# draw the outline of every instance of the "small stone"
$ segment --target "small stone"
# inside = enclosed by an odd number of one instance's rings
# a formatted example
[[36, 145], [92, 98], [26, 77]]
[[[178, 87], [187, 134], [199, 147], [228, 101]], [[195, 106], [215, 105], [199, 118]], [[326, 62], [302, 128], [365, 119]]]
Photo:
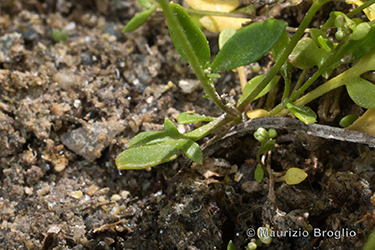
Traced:
[[125, 190], [123, 191], [121, 191], [120, 194], [123, 200], [124, 198], [124, 200], [127, 199], [128, 196], [130, 196], [130, 192]]
[[110, 200], [116, 202], [114, 201], [118, 201], [121, 200], [121, 196], [117, 194], [113, 195], [110, 199]]
[[82, 191], [72, 191], [70, 194], [71, 197], [77, 199], [81, 198], [83, 194]]
[[99, 188], [98, 186], [94, 184], [95, 185], [91, 185], [87, 190], [86, 193], [90, 196], [94, 195], [99, 189]]

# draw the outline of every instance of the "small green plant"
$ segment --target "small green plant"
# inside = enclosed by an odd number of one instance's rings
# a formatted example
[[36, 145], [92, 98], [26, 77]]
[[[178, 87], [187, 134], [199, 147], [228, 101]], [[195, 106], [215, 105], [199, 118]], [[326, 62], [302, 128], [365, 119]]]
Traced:
[[254, 134], [254, 138], [258, 140], [261, 144], [257, 152], [256, 159], [257, 157], [258, 164], [256, 169], [255, 170], [254, 176], [256, 181], [260, 182], [263, 180], [264, 172], [264, 164], [262, 164], [261, 159], [260, 157], [265, 153], [270, 151], [274, 148], [276, 141], [274, 138], [277, 136], [277, 132], [273, 129], [269, 129], [269, 131], [261, 127], [257, 129], [257, 130]]
[[[281, 20], [271, 19], [253, 23], [235, 32], [230, 32], [218, 53], [211, 62], [211, 52], [206, 37], [189, 15], [186, 8], [166, 0], [137, 0], [146, 10], [135, 16], [125, 27], [124, 31], [129, 32], [141, 26], [154, 11], [161, 7], [167, 20], [169, 31], [176, 49], [192, 68], [203, 86], [206, 96], [212, 100], [223, 113], [220, 117], [208, 117], [199, 114], [181, 113], [177, 119], [178, 123], [183, 124], [195, 122], [208, 122], [207, 124], [185, 134], [179, 133], [174, 123], [166, 118], [163, 131], [145, 132], [137, 135], [130, 142], [127, 149], [117, 157], [116, 164], [119, 169], [141, 169], [154, 166], [177, 158], [181, 151], [194, 162], [201, 163], [203, 158], [202, 150], [196, 142], [227, 123], [236, 124], [243, 122], [247, 119], [243, 114], [248, 106], [256, 99], [272, 90], [282, 76], [284, 80], [284, 90], [281, 102], [270, 110], [267, 115], [276, 116], [284, 116], [290, 113], [308, 125], [317, 121], [315, 111], [305, 105], [324, 94], [334, 89], [345, 85], [349, 95], [356, 104], [367, 109], [375, 109], [375, 85], [361, 76], [375, 70], [375, 22], [370, 11], [368, 23], [352, 16], [374, 4], [375, 0], [368, 1], [348, 14], [336, 11], [332, 12], [326, 23], [319, 29], [309, 29], [309, 38], [301, 38], [316, 13], [328, 0], [314, 0], [299, 27], [291, 39], [286, 32], [287, 24]], [[267, 74], [253, 78], [243, 86], [243, 94], [235, 105], [226, 102], [215, 89], [212, 78], [217, 77], [224, 71], [242, 67], [258, 60], [270, 50], [276, 62]], [[336, 67], [357, 61], [357, 64], [302, 96], [309, 87], [321, 76], [328, 79]], [[262, 154], [272, 149], [274, 142], [268, 131], [264, 142], [258, 152], [257, 158]], [[293, 66], [303, 71], [299, 80], [291, 91], [291, 74]], [[200, 11], [200, 15], [231, 15], [234, 13], [220, 13]], [[304, 77], [314, 66], [318, 69], [306, 82]], [[264, 177], [259, 174], [258, 181]]]
[[52, 29], [52, 36], [53, 40], [57, 43], [61, 41], [66, 41], [68, 39], [68, 35], [66, 30], [64, 29], [59, 30], [57, 29]]

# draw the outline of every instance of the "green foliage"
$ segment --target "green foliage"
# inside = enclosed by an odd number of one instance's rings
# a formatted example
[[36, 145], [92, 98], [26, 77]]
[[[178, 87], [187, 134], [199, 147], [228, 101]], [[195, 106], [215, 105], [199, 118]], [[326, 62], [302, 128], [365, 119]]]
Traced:
[[277, 181], [284, 181], [289, 185], [295, 185], [300, 183], [305, 180], [308, 175], [302, 169], [296, 168], [292, 168], [288, 169], [285, 175], [281, 177], [278, 178]]
[[349, 114], [351, 115], [348, 115], [342, 118], [339, 123], [340, 126], [345, 128], [350, 126], [350, 125], [354, 123], [354, 121], [358, 119], [358, 116], [354, 114]]
[[272, 129], [268, 131], [260, 126], [254, 133], [254, 138], [260, 142], [261, 142], [261, 144], [257, 152], [256, 159], [257, 157], [258, 164], [254, 174], [254, 178], [260, 183], [263, 179], [264, 173], [263, 166], [261, 163], [260, 157], [261, 155], [270, 151], [274, 148], [276, 141], [276, 140], [271, 139], [276, 137], [278, 135], [277, 134], [276, 130]]
[[231, 239], [228, 243], [227, 248], [227, 250], [236, 250], [236, 249]]
[[288, 99], [285, 100], [286, 104], [286, 105], [290, 112], [294, 115], [300, 120], [306, 124], [311, 124], [316, 122], [317, 116], [315, 112], [310, 108], [305, 106], [299, 106], [294, 104]]
[[[182, 30], [186, 35], [195, 55], [197, 56], [201, 67], [204, 67], [210, 60], [210, 50], [207, 39], [203, 33], [194, 23], [191, 19], [189, 15], [181, 6], [177, 4], [171, 3], [171, 5], [174, 15], [176, 16]], [[177, 40], [176, 35], [177, 37], [176, 31], [173, 26], [169, 25], [169, 31], [172, 39], [177, 50], [184, 59], [189, 62], [187, 54], [189, 53]], [[167, 21], [170, 22], [170, 20]]]
[[275, 19], [270, 19], [266, 21], [254, 23], [236, 32], [224, 45], [216, 56], [211, 65], [211, 71], [217, 73], [227, 70], [233, 69], [242, 66], [247, 65], [258, 60], [267, 52], [271, 49], [281, 36], [286, 27], [286, 23]]
[[[130, 32], [141, 26], [157, 8], [161, 7], [167, 20], [170, 34], [177, 50], [193, 69], [205, 90], [205, 96], [212, 100], [224, 114], [216, 118], [188, 112], [179, 114], [177, 121], [181, 124], [204, 122], [208, 123], [194, 130], [184, 134], [179, 133], [172, 121], [165, 119], [164, 130], [140, 133], [129, 142], [128, 149], [118, 156], [116, 163], [119, 169], [141, 169], [160, 164], [175, 159], [182, 151], [189, 159], [201, 164], [204, 156], [196, 141], [206, 136], [227, 123], [238, 123], [244, 120], [242, 115], [250, 103], [270, 92], [280, 80], [280, 74], [284, 79], [284, 92], [280, 103], [269, 112], [270, 115], [284, 115], [291, 113], [306, 124], [316, 123], [317, 116], [314, 111], [305, 104], [334, 89], [345, 85], [349, 95], [356, 104], [366, 109], [375, 109], [375, 85], [368, 79], [363, 78], [364, 75], [375, 70], [375, 21], [365, 22], [358, 18], [352, 18], [358, 11], [345, 14], [334, 10], [325, 24], [319, 29], [309, 29], [310, 37], [302, 38], [314, 15], [329, 0], [314, 0], [299, 27], [291, 39], [286, 31], [286, 23], [273, 19], [253, 23], [237, 31], [233, 29], [224, 29], [219, 38], [220, 50], [210, 64], [211, 54], [207, 39], [202, 31], [192, 20], [185, 8], [175, 3], [169, 4], [167, 0], [152, 1], [146, 0], [137, 0], [144, 10], [128, 22], [123, 31]], [[248, 81], [236, 105], [227, 103], [216, 90], [211, 78], [218, 78], [223, 71], [247, 65], [258, 60], [271, 50], [275, 63], [268, 73], [256, 76]], [[255, 171], [255, 177], [258, 182], [263, 179], [264, 169], [260, 162], [260, 156], [272, 150], [275, 145], [276, 130], [260, 129], [254, 133], [254, 137], [261, 142], [257, 155], [258, 166]], [[311, 91], [306, 93], [309, 87], [321, 76], [328, 79], [334, 69], [344, 64], [357, 62], [355, 65]], [[314, 74], [305, 82], [302, 76], [294, 90], [290, 92], [293, 66], [306, 72], [318, 66]], [[291, 184], [306, 178], [304, 171], [294, 169], [279, 179]], [[348, 125], [353, 117], [346, 117], [340, 124]], [[370, 0], [364, 4], [369, 7], [375, 0]]]
[[179, 115], [177, 118], [178, 123], [181, 124], [186, 124], [198, 122], [209, 122], [214, 120], [216, 118], [197, 114], [195, 113], [189, 113], [185, 112], [180, 114]]
[[289, 60], [292, 65], [300, 69], [309, 69], [315, 66], [321, 67], [326, 60], [330, 54], [327, 50], [318, 47], [314, 41], [310, 38], [304, 38], [299, 41], [289, 57]]
[[56, 29], [52, 29], [52, 36], [53, 40], [57, 43], [61, 41], [66, 41], [68, 39], [68, 35], [66, 31], [67, 30], [62, 29], [60, 30]]
[[139, 28], [142, 24], [146, 22], [149, 17], [156, 9], [156, 7], [151, 7], [151, 8], [144, 11], [143, 11], [132, 18], [126, 25], [122, 31], [124, 33], [131, 32]]
[[[251, 95], [251, 94], [264, 78], [267, 75], [263, 74], [255, 77], [251, 79], [245, 87], [243, 91], [243, 95], [240, 98], [237, 104], [237, 106], [240, 106], [247, 97]], [[263, 96], [269, 92], [270, 90], [274, 88], [274, 87], [278, 82], [280, 78], [279, 76], [275, 76], [268, 84], [254, 99], [255, 100]]]
[[254, 175], [255, 180], [259, 182], [260, 183], [263, 179], [264, 175], [264, 171], [261, 164], [258, 164], [255, 170]]
[[128, 149], [119, 155], [116, 160], [116, 164], [119, 169], [141, 169], [158, 165], [162, 163], [170, 161], [176, 158], [180, 153], [180, 149], [189, 158], [195, 162], [202, 164], [203, 158], [203, 154], [198, 144], [184, 135], [180, 134], [176, 127], [169, 119], [165, 119], [164, 126], [164, 131], [152, 131], [141, 133], [134, 137], [128, 144]]

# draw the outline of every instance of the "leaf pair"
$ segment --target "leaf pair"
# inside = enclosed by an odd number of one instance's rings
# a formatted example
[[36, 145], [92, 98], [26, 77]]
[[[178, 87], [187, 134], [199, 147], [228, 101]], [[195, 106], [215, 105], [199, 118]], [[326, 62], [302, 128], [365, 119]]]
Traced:
[[[215, 58], [210, 66], [212, 73], [219, 73], [227, 70], [234, 69], [241, 66], [247, 65], [260, 59], [264, 54], [270, 50], [279, 39], [286, 27], [286, 23], [275, 19], [269, 19], [269, 20], [255, 23], [239, 30], [227, 40]], [[207, 39], [201, 30], [195, 25], [186, 11], [178, 4], [171, 3], [171, 6], [177, 18], [193, 49], [194, 53], [198, 58], [201, 67], [206, 68], [210, 60], [210, 51]], [[170, 34], [176, 48], [183, 58], [189, 63], [186, 50], [179, 42], [178, 44], [174, 29], [169, 26]]]
[[141, 133], [132, 138], [128, 145], [128, 149], [121, 153], [116, 159], [116, 164], [119, 169], [142, 169], [158, 165], [172, 160], [176, 158], [180, 155], [180, 150], [189, 158], [193, 161], [202, 164], [203, 158], [203, 154], [201, 149], [195, 141], [209, 134], [216, 128], [217, 124], [221, 122], [225, 119], [224, 115], [218, 118], [209, 117], [191, 113], [181, 113], [177, 119], [180, 124], [184, 124], [198, 122], [209, 121], [211, 122], [187, 133], [181, 134], [176, 127], [169, 119], [164, 119], [164, 131], [150, 131]]

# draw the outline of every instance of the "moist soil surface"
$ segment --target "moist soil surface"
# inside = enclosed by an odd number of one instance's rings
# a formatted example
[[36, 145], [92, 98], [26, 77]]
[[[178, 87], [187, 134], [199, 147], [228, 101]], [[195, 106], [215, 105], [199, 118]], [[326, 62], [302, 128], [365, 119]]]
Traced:
[[[277, 130], [276, 146], [265, 162], [273, 171], [283, 173], [292, 166], [304, 169], [309, 177], [299, 185], [287, 185], [284, 181], [276, 182], [266, 175], [261, 183], [254, 180], [258, 144], [251, 132], [228, 141], [219, 141], [214, 151], [206, 155], [203, 165], [191, 164], [184, 155], [173, 161], [150, 169], [119, 171], [114, 164], [116, 156], [127, 148], [127, 142], [139, 132], [163, 129], [163, 120], [168, 118], [177, 124], [176, 119], [181, 112], [194, 111], [199, 114], [219, 116], [221, 112], [207, 99], [203, 98], [204, 92], [192, 71], [178, 54], [170, 39], [165, 21], [161, 12], [155, 12], [145, 24], [133, 33], [123, 34], [121, 29], [141, 8], [136, 1], [108, 0], [85, 1], [49, 0], [42, 1], [2, 0], [1, 4], [0, 29], [0, 249], [225, 249], [230, 239], [238, 249], [243, 249], [253, 239], [258, 239], [253, 233], [260, 227], [270, 226], [274, 234], [270, 245], [260, 244], [258, 249], [361, 249], [372, 229], [373, 223], [372, 197], [375, 181], [375, 152], [365, 145], [318, 138], [284, 128]], [[339, 90], [310, 104], [319, 114], [318, 123], [337, 127], [339, 119], [349, 113], [363, 114], [362, 110], [354, 106], [344, 90]], [[269, 14], [279, 19], [287, 21], [290, 27], [297, 27], [311, 3], [307, 1], [297, 6], [276, 5]], [[241, 92], [238, 77], [235, 72], [225, 72], [215, 83], [218, 92], [227, 94], [228, 101], [237, 101]], [[336, 2], [327, 4], [311, 24], [318, 28], [333, 10], [347, 12], [354, 6]], [[248, 78], [267, 72], [272, 62], [271, 54], [246, 68]], [[282, 87], [269, 98], [256, 102], [253, 107], [263, 107], [279, 97]], [[212, 51], [218, 51], [217, 34], [206, 32]], [[191, 131], [198, 124], [178, 125], [180, 132]], [[265, 15], [264, 7], [257, 4], [257, 11], [260, 16]], [[210, 138], [199, 141], [201, 145]]]

